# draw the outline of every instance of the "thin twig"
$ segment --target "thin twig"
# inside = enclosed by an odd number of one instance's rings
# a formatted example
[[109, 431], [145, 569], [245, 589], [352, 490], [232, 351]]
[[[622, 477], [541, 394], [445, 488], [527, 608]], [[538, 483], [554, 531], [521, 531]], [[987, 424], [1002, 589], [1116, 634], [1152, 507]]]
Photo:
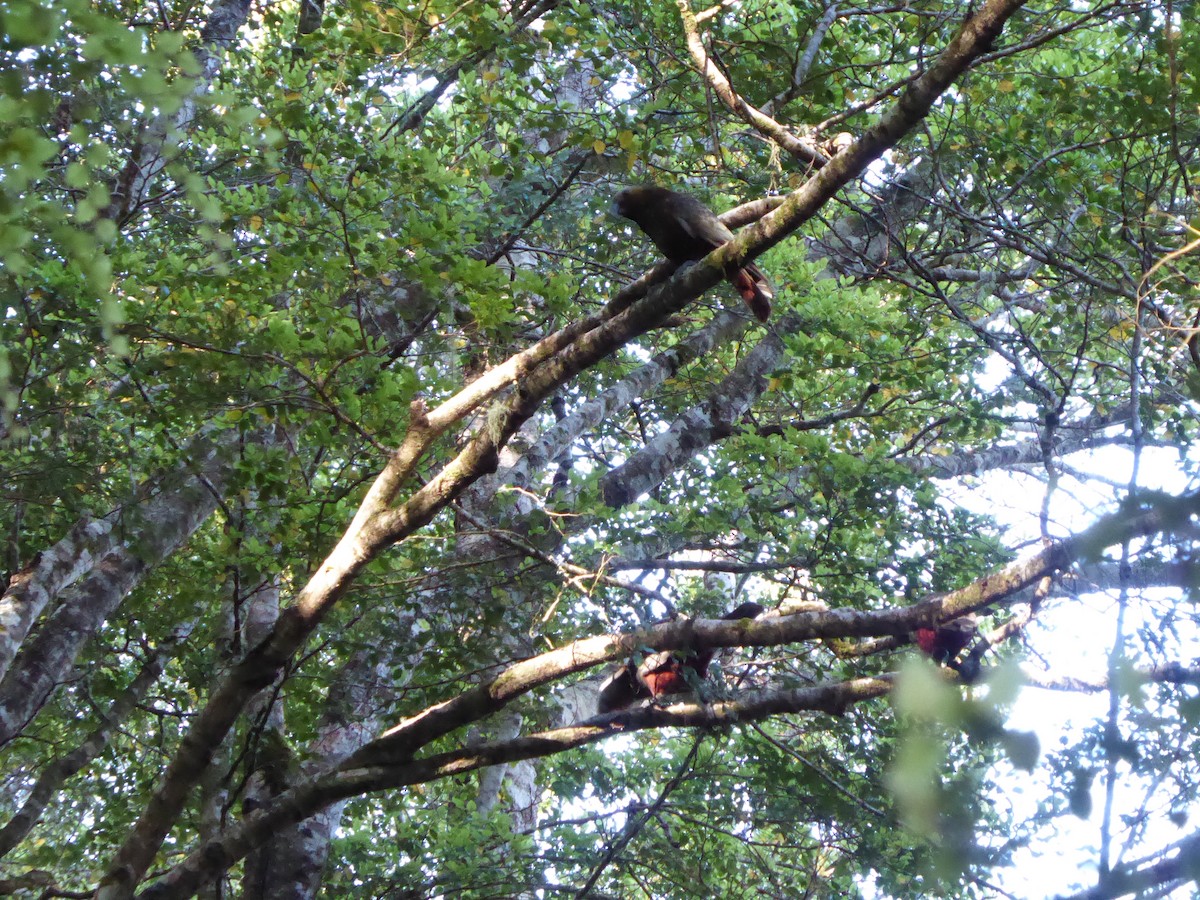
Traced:
[[690, 768], [706, 735], [702, 732], [696, 738], [686, 758], [674, 776], [668, 781], [652, 804], [644, 809], [640, 815], [628, 821], [623, 832], [610, 846], [576, 895], [581, 900], [585, 899], [604, 871], [652, 817], [656, 815], [672, 792], [680, 785]]

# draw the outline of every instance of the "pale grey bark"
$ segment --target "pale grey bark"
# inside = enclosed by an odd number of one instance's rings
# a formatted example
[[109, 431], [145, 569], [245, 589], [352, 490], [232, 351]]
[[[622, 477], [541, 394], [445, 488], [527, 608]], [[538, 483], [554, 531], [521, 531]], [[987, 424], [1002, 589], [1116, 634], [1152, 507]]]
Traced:
[[[513, 739], [520, 733], [523, 720], [520, 714], [512, 711], [504, 711], [488, 729], [473, 729], [467, 740], [467, 746], [478, 747], [490, 740], [508, 741]], [[486, 815], [498, 807], [501, 801], [501, 789], [507, 775], [507, 767], [499, 766], [481, 771], [476, 794], [476, 807], [479, 814]], [[513, 825], [514, 830], [518, 830], [518, 823], [514, 816]]]
[[135, 212], [144, 200], [152, 184], [174, 156], [181, 141], [195, 119], [199, 98], [208, 90], [219, 71], [221, 53], [233, 44], [250, 11], [250, 0], [217, 0], [210, 12], [199, 44], [192, 53], [197, 69], [191, 88], [176, 111], [171, 114], [161, 113], [148, 123], [130, 154], [122, 173], [112, 187], [109, 206], [104, 212], [105, 217], [122, 222]]
[[[377, 632], [373, 643], [356, 652], [342, 668], [330, 690], [316, 739], [307, 749], [305, 761], [299, 765], [293, 778], [306, 779], [330, 771], [378, 734], [383, 724], [382, 715], [392, 708], [386, 699], [400, 686], [395, 678], [412, 669], [396, 658], [401, 636], [411, 631], [414, 615], [406, 613], [395, 617], [391, 627]], [[266, 852], [264, 887], [258, 895], [266, 900], [305, 900], [319, 895], [330, 850], [330, 843], [341, 819], [345, 802], [334, 802], [306, 819], [273, 835]], [[405, 642], [407, 653], [417, 654], [424, 647], [419, 643]]]
[[669, 475], [714, 441], [730, 434], [736, 424], [767, 386], [767, 376], [778, 368], [785, 351], [784, 344], [777, 334], [771, 332], [748, 354], [742, 359], [706, 402], [697, 405], [675, 421], [667, 431], [655, 437], [641, 450], [620, 466], [608, 473], [601, 481], [602, 497], [611, 508], [620, 508], [661, 483]]
[[0, 602], [0, 678], [4, 678], [34, 622], [50, 602], [56, 599], [62, 591], [94, 568], [98, 561], [111, 551], [117, 541], [112, 532], [122, 516], [119, 510], [99, 520], [85, 519], [76, 524], [67, 535], [52, 547], [39, 553], [27, 568], [13, 576]]
[[[518, 760], [511, 763], [481, 770], [476, 791], [476, 809], [481, 816], [501, 807], [509, 817], [512, 830], [517, 833], [535, 827], [537, 822], [538, 770], [534, 760]], [[532, 609], [542, 581], [542, 571], [527, 573], [524, 578], [516, 579], [517, 569], [525, 560], [490, 534], [461, 534], [456, 554], [459, 560], [494, 558], [502, 561], [488, 567], [492, 577], [514, 578], [510, 601], [514, 610]], [[484, 478], [463, 497], [462, 506], [475, 521], [495, 522], [502, 519], [496, 494], [501, 482], [494, 478]], [[520, 733], [524, 718], [514, 710], [505, 710], [467, 737], [468, 746], [499, 740], [511, 740]], [[521, 629], [514, 629], [497, 635], [494, 646], [488, 649], [497, 660], [527, 655], [533, 651]], [[532, 440], [531, 428], [501, 452], [500, 465], [506, 472], [523, 459]], [[507, 521], [522, 522], [535, 509], [531, 498], [522, 494], [502, 516]], [[487, 583], [479, 585], [477, 602], [490, 603]], [[514, 896], [527, 896], [514, 885]]]
[[[932, 454], [907, 455], [899, 461], [908, 469], [935, 479], [949, 479], [1001, 470], [1019, 470], [1025, 467], [1042, 465], [1044, 458], [1042, 441], [1036, 436], [1024, 441], [939, 456]], [[1065, 424], [1070, 430], [1066, 434], [1060, 431], [1053, 443], [1054, 457], [1060, 459], [1070, 454], [1104, 446], [1130, 444], [1129, 434], [1104, 434], [1106, 428], [1122, 422], [1122, 416], [1105, 415], [1102, 419], [1092, 418]]]
[[121, 726], [161, 675], [166, 664], [190, 633], [195, 622], [182, 623], [166, 640], [162, 640], [130, 684], [103, 715], [101, 724], [75, 749], [60, 755], [48, 764], [37, 777], [16, 813], [0, 831], [0, 859], [21, 843], [40, 820], [45, 809], [66, 781], [86, 766], [108, 747], [113, 730]]
[[[128, 505], [100, 522], [82, 523], [48, 554], [49, 562], [38, 561], [29, 580], [15, 579], [8, 596], [34, 601], [20, 605], [23, 629], [27, 634], [29, 614], [57, 593], [58, 605], [40, 627], [33, 642], [24, 647], [0, 683], [0, 744], [7, 743], [29, 723], [57, 685], [67, 680], [80, 649], [146, 573], [180, 547], [214, 510], [231, 471], [227, 445], [200, 437], [184, 451], [195, 455], [184, 462], [179, 472], [141, 487]], [[16, 629], [8, 634], [8, 641], [15, 642]], [[79, 579], [67, 587], [69, 575]]]
[[[511, 466], [503, 467], [487, 481], [496, 483], [492, 490], [505, 486], [531, 487], [536, 477], [563, 454], [578, 438], [610, 417], [628, 408], [633, 402], [678, 373], [689, 363], [711, 352], [743, 332], [748, 324], [743, 314], [726, 311], [717, 314], [709, 323], [669, 349], [662, 352], [603, 392], [581, 404], [567, 416], [545, 431]], [[569, 508], [575, 497], [569, 493], [563, 495], [561, 503]]]
[[[211, 763], [199, 784], [199, 818], [197, 832], [200, 840], [207, 840], [218, 834], [227, 823], [229, 810], [231, 761], [234, 755], [233, 734], [215, 752]], [[236, 597], [232, 591], [228, 591], [211, 626], [216, 638], [211, 652], [216, 673], [221, 672], [234, 660], [236, 627], [234, 623]], [[220, 877], [202, 887], [197, 894], [200, 900], [225, 900], [226, 886]]]
[[[246, 703], [246, 717], [250, 755], [247, 761], [249, 776], [243, 798], [243, 809], [248, 812], [267, 805], [284, 789], [291, 777], [291, 750], [287, 744], [283, 701], [279, 694], [281, 678], [277, 676], [271, 683], [263, 688]], [[253, 588], [245, 598], [235, 598], [242, 613], [242, 647], [253, 647], [265, 640], [278, 622], [280, 604], [278, 581], [274, 580]], [[266, 844], [247, 857], [242, 883], [244, 896], [248, 898], [264, 897], [275, 876], [273, 860], [278, 839]]]

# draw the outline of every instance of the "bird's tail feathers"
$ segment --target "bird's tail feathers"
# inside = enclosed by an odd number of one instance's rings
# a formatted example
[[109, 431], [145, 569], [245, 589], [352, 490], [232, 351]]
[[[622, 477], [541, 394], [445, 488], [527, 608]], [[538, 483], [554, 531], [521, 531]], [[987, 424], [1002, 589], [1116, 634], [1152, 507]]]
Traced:
[[774, 294], [770, 283], [757, 268], [750, 266], [738, 270], [731, 276], [730, 280], [756, 318], [763, 323], [767, 322], [770, 316]]

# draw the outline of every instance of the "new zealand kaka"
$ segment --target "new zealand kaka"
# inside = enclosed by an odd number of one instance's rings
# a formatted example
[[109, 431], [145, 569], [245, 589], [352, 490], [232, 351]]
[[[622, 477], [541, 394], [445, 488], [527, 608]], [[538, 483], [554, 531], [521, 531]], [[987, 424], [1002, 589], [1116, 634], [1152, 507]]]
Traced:
[[[632, 659], [626, 662], [603, 683], [599, 692], [597, 707], [598, 715], [627, 708], [638, 701], [691, 690], [696, 681], [705, 678], [715, 650], [708, 649], [690, 654], [678, 651], [662, 651], [648, 655], [638, 664]], [[724, 620], [754, 619], [765, 610], [755, 602], [746, 602], [720, 617]]]
[[[733, 238], [733, 234], [708, 207], [692, 196], [653, 186], [641, 186], [620, 191], [613, 203], [613, 212], [635, 222], [650, 238], [669, 261], [678, 264], [701, 259]], [[755, 265], [748, 264], [726, 274], [754, 315], [762, 322], [768, 321], [774, 294], [769, 281]]]
[[[959, 670], [958, 656], [975, 639], [977, 632], [977, 620], [974, 613], [958, 617], [935, 628], [920, 628], [915, 631], [914, 638], [920, 649], [935, 662]], [[978, 665], [977, 658], [974, 665]]]

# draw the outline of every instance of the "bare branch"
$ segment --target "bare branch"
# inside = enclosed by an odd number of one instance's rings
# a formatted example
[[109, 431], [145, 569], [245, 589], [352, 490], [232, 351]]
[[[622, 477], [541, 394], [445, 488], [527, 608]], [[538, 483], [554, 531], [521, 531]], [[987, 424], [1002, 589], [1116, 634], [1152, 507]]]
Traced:
[[826, 156], [810, 144], [798, 138], [769, 116], [751, 105], [736, 93], [726, 77], [709, 58], [699, 34], [696, 19], [691, 10], [689, 0], [677, 0], [688, 48], [694, 63], [710, 86], [726, 106], [758, 131], [772, 140], [792, 156], [804, 162], [819, 166], [827, 161]]
[[453, 751], [410, 762], [344, 770], [298, 785], [216, 838], [207, 842], [153, 886], [139, 894], [139, 900], [170, 900], [187, 897], [282, 828], [295, 824], [329, 803], [359, 794], [428, 782], [495, 765], [556, 754], [620, 734], [666, 727], [726, 727], [741, 722], [751, 722], [774, 715], [811, 711], [840, 715], [850, 705], [888, 693], [893, 683], [887, 678], [865, 678], [795, 690], [747, 694], [735, 701], [711, 704], [681, 703], [667, 707], [649, 706], [600, 717], [581, 724]]

